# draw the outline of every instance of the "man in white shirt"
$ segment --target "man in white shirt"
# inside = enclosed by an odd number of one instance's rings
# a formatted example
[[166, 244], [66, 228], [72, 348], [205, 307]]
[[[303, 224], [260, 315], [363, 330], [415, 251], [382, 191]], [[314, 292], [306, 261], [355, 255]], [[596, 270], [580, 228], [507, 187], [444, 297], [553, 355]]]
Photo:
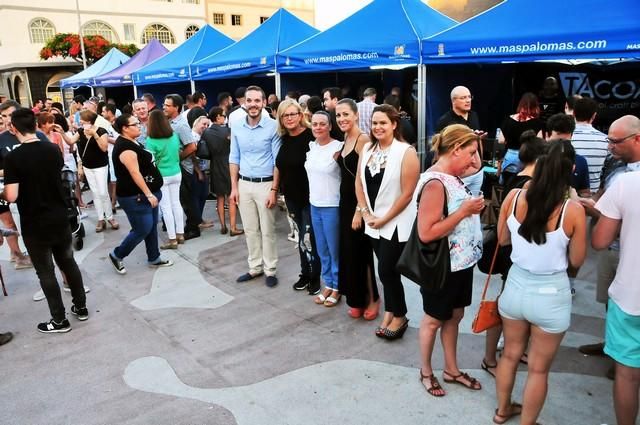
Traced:
[[600, 173], [606, 157], [608, 153], [608, 148], [605, 134], [595, 129], [592, 124], [596, 117], [597, 113], [597, 105], [596, 101], [587, 97], [579, 99], [575, 101], [573, 113], [576, 120], [576, 126], [571, 140], [576, 153], [584, 157], [587, 161], [589, 171], [590, 189], [592, 193], [597, 192], [600, 186]]
[[375, 88], [367, 88], [363, 94], [363, 100], [357, 103], [357, 106], [359, 118], [359, 127], [366, 135], [370, 135], [371, 123], [371, 118], [374, 108], [379, 105], [375, 103], [377, 93]]
[[634, 425], [638, 414], [640, 387], [640, 283], [637, 278], [640, 261], [640, 202], [640, 173], [635, 172], [640, 164], [640, 119], [634, 116], [628, 115], [615, 121], [610, 127], [608, 140], [612, 153], [627, 163], [627, 173], [619, 174], [594, 207], [600, 211], [601, 216], [592, 233], [592, 245], [594, 249], [606, 249], [620, 234], [620, 259], [615, 278], [609, 289], [609, 300], [606, 320], [605, 343], [604, 352], [616, 362], [616, 368], [613, 398], [618, 425]]

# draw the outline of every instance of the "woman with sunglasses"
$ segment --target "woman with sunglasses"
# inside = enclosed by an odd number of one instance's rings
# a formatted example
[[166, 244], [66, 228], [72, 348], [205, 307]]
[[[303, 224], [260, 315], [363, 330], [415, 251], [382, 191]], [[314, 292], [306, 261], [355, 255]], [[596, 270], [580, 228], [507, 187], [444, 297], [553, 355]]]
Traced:
[[294, 99], [286, 99], [280, 103], [277, 111], [278, 133], [281, 137], [282, 144], [276, 159], [276, 164], [280, 177], [280, 190], [284, 196], [289, 215], [294, 222], [298, 232], [298, 246], [301, 268], [299, 278], [293, 285], [293, 289], [297, 291], [307, 290], [310, 295], [314, 295], [320, 292], [320, 260], [317, 253], [314, 231], [312, 227], [309, 197], [309, 181], [304, 165], [311, 143], [314, 139], [308, 120], [301, 107]]
[[109, 253], [109, 258], [117, 273], [125, 275], [126, 271], [122, 260], [131, 253], [140, 242], [145, 241], [147, 259], [149, 267], [164, 267], [174, 265], [171, 261], [162, 259], [159, 252], [157, 228], [158, 220], [158, 204], [162, 196], [161, 191], [163, 179], [154, 162], [153, 154], [142, 147], [136, 140], [140, 133], [140, 123], [138, 119], [124, 112], [114, 123], [114, 128], [120, 135], [116, 141], [113, 152], [114, 169], [117, 177], [116, 193], [118, 201], [126, 214], [131, 226], [131, 230], [119, 246]]

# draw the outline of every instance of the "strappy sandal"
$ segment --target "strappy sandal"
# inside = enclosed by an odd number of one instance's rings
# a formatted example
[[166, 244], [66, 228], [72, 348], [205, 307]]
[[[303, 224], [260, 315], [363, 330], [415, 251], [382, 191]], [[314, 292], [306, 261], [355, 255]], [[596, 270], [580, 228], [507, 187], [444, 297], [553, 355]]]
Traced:
[[522, 411], [522, 405], [518, 403], [513, 402], [510, 406], [511, 410], [509, 414], [505, 415], [498, 413], [500, 409], [495, 409], [495, 414], [493, 420], [495, 424], [501, 425], [505, 423], [514, 417], [519, 416]]
[[492, 365], [488, 364], [485, 359], [483, 359], [481, 364], [481, 368], [486, 372], [492, 376], [493, 378], [497, 378], [496, 377], [495, 373], [490, 370], [492, 369], [496, 369], [497, 367], [497, 363]]
[[[443, 371], [443, 378], [444, 382], [448, 383], [457, 384], [461, 385], [471, 390], [477, 391], [482, 389], [481, 385], [478, 380], [463, 372], [457, 375], [454, 375], [446, 371]], [[444, 375], [451, 376], [448, 378]], [[459, 379], [463, 378], [464, 380]]]
[[[423, 374], [421, 369], [419, 370], [420, 376], [420, 381], [423, 386], [428, 393], [432, 396], [437, 397], [442, 397], [446, 395], [437, 378], [433, 373], [427, 376]], [[430, 386], [428, 389], [423, 382], [425, 379], [429, 379]], [[441, 392], [435, 392], [437, 391], [443, 391]]]
[[[337, 294], [335, 297], [332, 295], [326, 298], [326, 300], [324, 302], [324, 306], [327, 307], [334, 307], [340, 302], [341, 296], [340, 294]], [[332, 291], [335, 292], [337, 291]]]

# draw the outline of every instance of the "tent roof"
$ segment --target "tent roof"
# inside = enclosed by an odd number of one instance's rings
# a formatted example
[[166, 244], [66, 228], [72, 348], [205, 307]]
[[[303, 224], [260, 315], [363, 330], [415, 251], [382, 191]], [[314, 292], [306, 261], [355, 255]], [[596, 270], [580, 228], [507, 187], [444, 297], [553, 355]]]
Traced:
[[207, 24], [191, 37], [175, 49], [158, 59], [148, 65], [133, 73], [133, 79], [136, 85], [167, 83], [187, 81], [190, 79], [189, 65], [218, 51], [234, 43], [234, 41], [211, 26]]
[[148, 44], [128, 61], [122, 65], [106, 73], [95, 77], [95, 86], [118, 86], [131, 85], [132, 81], [131, 74], [149, 63], [166, 54], [168, 51], [156, 38], [150, 40]]
[[493, 62], [519, 60], [532, 61], [542, 59], [619, 58], [640, 56], [640, 3], [636, 0], [620, 0], [606, 5], [600, 0], [543, 0], [533, 1], [508, 0], [454, 27], [426, 39], [423, 44], [423, 62]]
[[131, 58], [116, 48], [112, 48], [108, 53], [89, 67], [78, 73], [65, 79], [60, 80], [60, 87], [77, 86], [88, 86], [93, 85], [93, 79], [95, 76], [109, 72], [119, 66], [128, 61]]
[[330, 71], [338, 69], [365, 68], [376, 65], [380, 66], [399, 65], [414, 65], [420, 63], [420, 40], [452, 26], [457, 23], [419, 0], [375, 0], [338, 24], [282, 52], [278, 57], [278, 71], [283, 72]]
[[225, 77], [232, 77], [274, 71], [275, 67], [276, 54], [289, 47], [319, 32], [319, 31], [284, 9], [280, 8], [271, 17], [252, 32], [234, 44], [193, 64], [192, 69], [193, 78], [198, 80]]

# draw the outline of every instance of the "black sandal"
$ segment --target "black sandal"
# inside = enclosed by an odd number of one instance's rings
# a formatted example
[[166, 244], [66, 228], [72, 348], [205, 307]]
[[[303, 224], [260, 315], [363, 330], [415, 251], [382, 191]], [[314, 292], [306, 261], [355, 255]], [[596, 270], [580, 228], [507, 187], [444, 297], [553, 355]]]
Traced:
[[489, 374], [494, 378], [496, 378], [496, 374], [489, 369], [493, 369], [497, 368], [497, 363], [492, 365], [488, 364], [485, 359], [483, 359], [481, 364], [481, 368], [486, 372]]
[[[425, 388], [427, 392], [431, 395], [435, 397], [442, 397], [446, 395], [437, 378], [433, 373], [427, 376], [423, 374], [420, 368], [420, 381]], [[428, 379], [430, 383], [430, 387], [428, 389], [423, 382], [426, 379]], [[436, 393], [436, 391], [442, 391], [442, 393]]]
[[[495, 409], [495, 414], [493, 420], [495, 424], [501, 425], [505, 423], [514, 417], [519, 416], [522, 412], [522, 405], [518, 403], [512, 402], [510, 406], [511, 412], [505, 415], [498, 413], [500, 409]], [[515, 412], [514, 409], [518, 409]], [[497, 416], [498, 420], [495, 420]]]

